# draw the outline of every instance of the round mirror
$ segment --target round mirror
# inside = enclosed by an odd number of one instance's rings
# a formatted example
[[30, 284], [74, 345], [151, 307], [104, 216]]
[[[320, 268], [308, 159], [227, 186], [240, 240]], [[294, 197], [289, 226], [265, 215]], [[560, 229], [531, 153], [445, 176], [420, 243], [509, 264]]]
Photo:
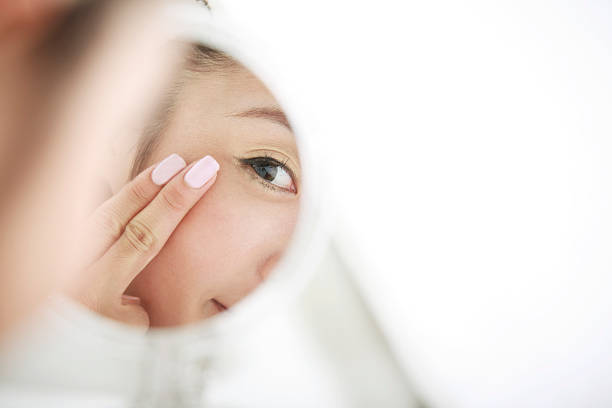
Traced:
[[[94, 277], [95, 284], [76, 292], [72, 297], [102, 315], [128, 324], [153, 328], [165, 328], [194, 324], [234, 309], [266, 281], [272, 279], [284, 287], [299, 286], [305, 276], [300, 268], [316, 228], [314, 204], [303, 199], [314, 190], [306, 165], [304, 145], [288, 112], [268, 84], [273, 77], [264, 74], [271, 71], [259, 57], [243, 51], [257, 49], [238, 41], [213, 19], [208, 8], [194, 4], [169, 7], [169, 17], [178, 20], [179, 33], [173, 47], [183, 50], [181, 59], [156, 106], [155, 112], [140, 123], [127, 125], [125, 132], [112, 139], [108, 161], [100, 175], [106, 194], [93, 214], [104, 216], [96, 224], [109, 224], [115, 233], [89, 265], [87, 273]], [[121, 296], [121, 304], [102, 308], [99, 292], [110, 288], [116, 292], [111, 297]], [[268, 290], [264, 300], [254, 301], [246, 309], [261, 307], [288, 290], [276, 288]], [[298, 219], [305, 225], [298, 229]]]
[[[0, 376], [10, 381], [112, 392], [143, 403], [158, 401], [160, 406], [179, 406], [177, 399], [200, 400], [204, 373], [212, 364], [235, 370], [217, 346], [244, 342], [246, 332], [273, 311], [284, 309], [308, 280], [326, 244], [326, 224], [318, 190], [315, 160], [300, 118], [306, 115], [290, 108], [297, 106], [275, 81], [273, 59], [265, 54], [265, 45], [249, 38], [236, 39], [230, 22], [194, 1], [170, 3], [167, 14], [177, 31], [172, 44], [183, 55], [147, 119], [134, 118], [109, 141], [99, 176], [102, 193], [92, 209], [94, 232], [86, 237], [101, 237], [94, 252], [84, 245], [76, 254], [93, 255], [82, 270], [83, 282], [65, 298], [42, 310], [31, 331], [19, 338], [21, 352], [5, 356]], [[115, 90], [118, 99], [122, 89]]]

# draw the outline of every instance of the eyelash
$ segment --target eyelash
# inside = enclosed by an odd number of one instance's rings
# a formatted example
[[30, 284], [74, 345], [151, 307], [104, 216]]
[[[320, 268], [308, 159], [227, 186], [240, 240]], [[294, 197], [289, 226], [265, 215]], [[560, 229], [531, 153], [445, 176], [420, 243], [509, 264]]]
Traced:
[[[266, 155], [264, 156], [260, 156], [249, 158], [237, 158], [240, 164], [253, 174], [251, 175], [258, 180], [265, 188], [284, 193], [297, 194], [297, 185], [294, 173], [291, 168], [287, 166], [287, 160], [282, 162], [270, 156]], [[296, 189], [296, 191], [294, 192], [281, 188], [263, 179], [262, 177], [255, 173], [253, 165], [266, 166], [276, 166], [280, 167], [288, 173], [291, 178]]]

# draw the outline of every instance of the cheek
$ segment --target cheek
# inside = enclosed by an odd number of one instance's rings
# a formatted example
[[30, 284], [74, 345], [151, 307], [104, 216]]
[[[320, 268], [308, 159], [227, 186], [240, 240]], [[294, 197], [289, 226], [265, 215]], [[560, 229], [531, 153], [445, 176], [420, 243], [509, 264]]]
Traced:
[[281, 255], [290, 241], [297, 220], [298, 206], [297, 200], [283, 201], [268, 201], [257, 198], [226, 183], [218, 181], [184, 219], [159, 255], [143, 273], [140, 278], [149, 281], [147, 286], [173, 288], [175, 293], [189, 294], [191, 298], [200, 298], [205, 299], [223, 294], [235, 299], [243, 297], [262, 281], [262, 274], [267, 274], [269, 265]]
[[289, 242], [295, 226], [298, 207], [292, 202], [276, 202], [257, 199], [242, 191], [231, 191], [220, 184], [217, 188], [211, 189], [210, 194], [193, 208], [176, 232], [177, 245], [183, 248], [193, 248], [189, 253], [183, 253], [184, 257], [190, 260], [190, 268], [200, 269], [210, 284], [233, 282], [237, 277], [244, 281], [258, 280], [257, 271], [272, 257], [276, 257], [283, 252]]

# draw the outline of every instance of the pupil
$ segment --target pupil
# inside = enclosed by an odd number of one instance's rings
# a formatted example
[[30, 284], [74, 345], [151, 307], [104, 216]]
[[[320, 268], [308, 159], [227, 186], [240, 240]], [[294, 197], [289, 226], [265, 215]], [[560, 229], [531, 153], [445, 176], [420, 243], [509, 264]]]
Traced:
[[261, 177], [268, 181], [273, 181], [275, 178], [278, 170], [278, 166], [259, 166], [255, 165], [253, 167], [256, 173]]

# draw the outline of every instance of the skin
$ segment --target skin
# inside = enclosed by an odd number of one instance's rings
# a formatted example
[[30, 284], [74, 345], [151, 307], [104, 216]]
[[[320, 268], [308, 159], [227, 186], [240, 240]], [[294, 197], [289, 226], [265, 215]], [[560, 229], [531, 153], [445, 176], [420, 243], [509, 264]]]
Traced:
[[[268, 115], [259, 108], [281, 111], [274, 97], [260, 81], [244, 68], [238, 66], [223, 72], [198, 73], [188, 80], [177, 97], [172, 116], [146, 166], [154, 163], [173, 153], [178, 153], [189, 163], [206, 155], [212, 155], [221, 166], [215, 181], [206, 194], [193, 207], [178, 226], [159, 253], [129, 285], [126, 294], [137, 297], [148, 314], [150, 326], [173, 326], [195, 322], [212, 316], [232, 306], [254, 290], [268, 275], [287, 247], [297, 220], [300, 192], [300, 165], [294, 135], [278, 114]], [[296, 192], [274, 186], [262, 178], [249, 166], [239, 162], [237, 158], [250, 158], [268, 156], [286, 164], [292, 171]]]
[[[168, 43], [170, 33], [164, 30], [160, 2], [148, 2], [145, 10], [131, 2], [91, 2], [91, 14], [78, 14], [68, 21], [62, 19], [67, 13], [71, 1], [0, 1], [0, 161], [0, 224], [3, 230], [0, 239], [0, 339], [47, 301], [50, 294], [74, 290], [80, 294], [87, 292], [89, 281], [74, 258], [97, 245], [89, 239], [104, 237], [104, 231], [96, 230], [92, 234], [81, 236], [81, 227], [91, 208], [85, 204], [92, 201], [92, 181], [97, 163], [102, 160], [102, 149], [126, 120], [148, 113], [174, 64], [171, 51], [162, 46]], [[114, 282], [116, 277], [103, 268], [94, 268]], [[108, 264], [120, 275], [119, 264]], [[113, 89], [122, 89], [121, 98], [117, 98]], [[96, 264], [95, 257], [82, 262]], [[123, 253], [124, 259], [133, 259], [131, 254]], [[102, 294], [95, 299], [111, 299]], [[118, 292], [116, 298], [119, 304], [122, 292]], [[91, 30], [92, 20], [97, 29]], [[104, 250], [97, 246], [95, 253]]]

